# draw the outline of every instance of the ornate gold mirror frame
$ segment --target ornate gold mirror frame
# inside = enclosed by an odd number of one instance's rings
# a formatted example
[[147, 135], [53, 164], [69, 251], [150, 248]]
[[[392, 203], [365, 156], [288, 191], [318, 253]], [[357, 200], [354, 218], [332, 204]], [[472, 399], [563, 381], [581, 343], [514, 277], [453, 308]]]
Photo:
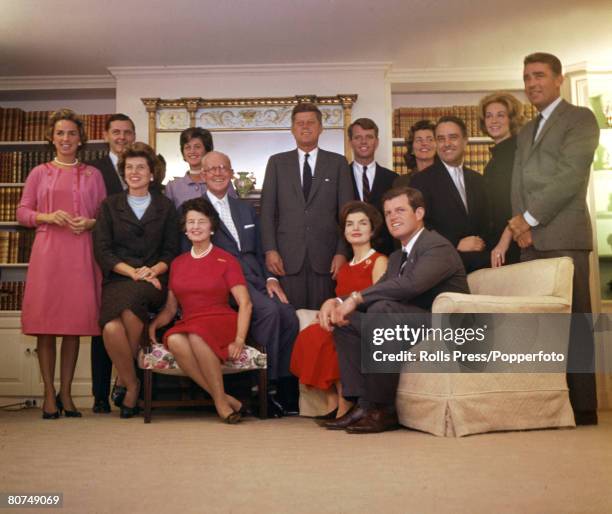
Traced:
[[257, 168], [258, 187], [263, 180], [262, 168], [270, 155], [279, 151], [291, 150], [295, 145], [290, 134], [291, 124], [291, 112], [294, 106], [302, 101], [316, 103], [322, 111], [324, 131], [322, 137], [328, 138], [321, 147], [344, 154], [350, 162], [352, 155], [346, 128], [350, 125], [352, 107], [357, 99], [357, 94], [340, 94], [333, 96], [299, 95], [288, 97], [214, 99], [196, 97], [173, 99], [141, 98], [148, 114], [148, 142], [153, 148], [162, 153], [168, 162], [168, 178], [184, 174], [186, 170], [179, 151], [179, 133], [189, 127], [204, 127], [212, 132], [216, 149], [228, 153], [233, 161], [238, 155], [244, 159], [238, 166], [233, 162], [235, 170], [246, 167]]

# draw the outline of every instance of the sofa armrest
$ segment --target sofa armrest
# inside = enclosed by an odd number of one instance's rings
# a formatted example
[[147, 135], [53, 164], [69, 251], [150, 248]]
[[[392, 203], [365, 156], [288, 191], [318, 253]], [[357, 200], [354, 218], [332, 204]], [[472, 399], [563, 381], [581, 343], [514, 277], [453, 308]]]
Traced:
[[432, 313], [571, 313], [571, 303], [569, 304], [562, 298], [554, 296], [507, 296], [477, 295], [447, 292], [437, 296], [432, 306]]

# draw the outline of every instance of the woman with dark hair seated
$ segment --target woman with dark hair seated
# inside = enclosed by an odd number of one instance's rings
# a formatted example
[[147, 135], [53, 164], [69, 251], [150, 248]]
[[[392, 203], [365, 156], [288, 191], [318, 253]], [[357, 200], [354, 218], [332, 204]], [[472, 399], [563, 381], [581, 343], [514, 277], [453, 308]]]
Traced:
[[[218, 213], [209, 202], [201, 198], [185, 201], [181, 208], [181, 224], [192, 245], [192, 249], [174, 260], [171, 267], [168, 297], [165, 307], [151, 323], [149, 329], [150, 338], [156, 342], [156, 330], [173, 320], [180, 304], [183, 318], [164, 334], [163, 340], [181, 368], [187, 375], [211, 395], [220, 418], [231, 425], [240, 421], [242, 405], [237, 399], [225, 393], [221, 368], [221, 361], [238, 358], [244, 346], [250, 323], [252, 306], [240, 264], [231, 254], [212, 245], [211, 236], [218, 227], [220, 222]], [[231, 307], [227, 301], [230, 292], [238, 305], [238, 314]]]
[[136, 375], [134, 363], [144, 325], [148, 320], [148, 313], [162, 307], [166, 297], [169, 264], [178, 252], [178, 227], [176, 211], [172, 203], [152, 186], [158, 185], [159, 166], [154, 151], [146, 144], [137, 142], [125, 150], [118, 163], [118, 168], [129, 189], [125, 192], [110, 196], [102, 204], [100, 214], [94, 232], [94, 249], [96, 258], [103, 272], [102, 304], [99, 322], [102, 330], [105, 347], [118, 372], [118, 379], [113, 396], [114, 402], [121, 407], [120, 416], [127, 419], [137, 413], [137, 403], [140, 385]]
[[[375, 251], [370, 242], [377, 236], [383, 221], [377, 209], [371, 205], [360, 201], [346, 203], [341, 214], [341, 224], [344, 238], [352, 247], [354, 257], [351, 261], [343, 265], [338, 272], [336, 292], [337, 296], [345, 296], [354, 291], [360, 291], [376, 283], [386, 270], [388, 257]], [[314, 323], [302, 330], [296, 340], [291, 361], [291, 372], [299, 378], [300, 383], [325, 391], [328, 405], [329, 413], [321, 418], [342, 417], [352, 405], [343, 398], [337, 357], [332, 334], [321, 327], [318, 318]]]

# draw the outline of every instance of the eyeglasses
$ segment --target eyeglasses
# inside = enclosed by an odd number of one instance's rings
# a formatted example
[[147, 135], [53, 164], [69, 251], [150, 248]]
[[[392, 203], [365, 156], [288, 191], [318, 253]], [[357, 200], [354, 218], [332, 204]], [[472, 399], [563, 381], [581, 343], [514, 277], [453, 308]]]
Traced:
[[233, 169], [229, 167], [227, 167], [223, 165], [218, 165], [220, 166], [214, 166], [205, 168], [202, 170], [206, 173], [219, 174], [232, 173]]

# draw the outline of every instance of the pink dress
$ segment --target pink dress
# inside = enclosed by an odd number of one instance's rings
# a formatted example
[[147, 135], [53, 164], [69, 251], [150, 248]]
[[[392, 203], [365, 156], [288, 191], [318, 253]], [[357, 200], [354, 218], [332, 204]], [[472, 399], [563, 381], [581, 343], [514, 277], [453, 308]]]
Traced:
[[25, 334], [80, 335], [97, 335], [101, 333], [98, 323], [101, 289], [101, 274], [93, 256], [92, 234], [89, 230], [77, 236], [69, 228], [51, 224], [36, 224], [35, 217], [37, 213], [46, 213], [63, 210], [74, 216], [79, 215], [95, 219], [100, 204], [107, 195], [101, 173], [95, 168], [81, 163], [72, 168], [62, 169], [48, 162], [34, 168], [28, 176], [17, 212], [17, 219], [21, 225], [37, 228], [28, 269], [22, 311], [22, 329]]

